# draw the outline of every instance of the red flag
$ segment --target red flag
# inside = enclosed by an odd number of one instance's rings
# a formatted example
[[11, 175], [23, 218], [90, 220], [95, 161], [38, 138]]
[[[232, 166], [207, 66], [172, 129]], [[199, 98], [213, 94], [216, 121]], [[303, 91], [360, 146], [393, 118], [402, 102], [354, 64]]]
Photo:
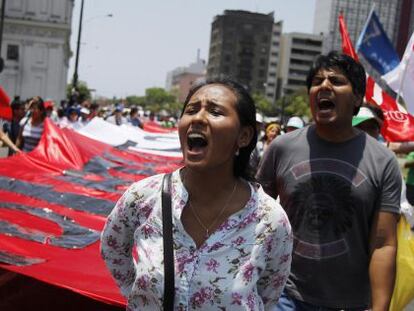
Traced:
[[4, 119], [11, 120], [12, 116], [12, 111], [10, 105], [10, 98], [3, 88], [0, 85], [0, 118]]
[[[377, 105], [382, 109], [385, 118], [381, 132], [382, 136], [388, 141], [394, 142], [401, 141], [414, 141], [414, 117], [411, 115], [389, 95], [367, 74], [367, 84], [365, 98], [367, 102]], [[351, 41], [347, 29], [342, 13], [339, 15], [339, 26], [342, 39], [342, 47], [343, 53], [348, 55], [357, 61], [359, 60]]]
[[342, 50], [344, 54], [346, 54], [350, 56], [357, 61], [359, 61], [358, 56], [354, 48], [351, 40], [349, 36], [342, 12], [341, 12], [339, 16], [339, 26], [342, 39]]
[[410, 114], [388, 94], [369, 76], [367, 76], [367, 84], [365, 98], [367, 102], [378, 105], [382, 109], [385, 118], [382, 129], [382, 134], [385, 139], [390, 142], [407, 141], [414, 141], [414, 117]]

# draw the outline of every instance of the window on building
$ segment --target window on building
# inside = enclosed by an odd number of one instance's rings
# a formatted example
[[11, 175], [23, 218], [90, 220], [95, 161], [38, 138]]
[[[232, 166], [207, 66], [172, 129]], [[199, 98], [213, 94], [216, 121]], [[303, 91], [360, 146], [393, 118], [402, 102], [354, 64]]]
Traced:
[[266, 59], [262, 58], [261, 58], [259, 62], [261, 66], [265, 66], [266, 64]]
[[7, 7], [11, 10], [21, 12], [23, 9], [23, 4], [22, 0], [13, 0], [15, 1], [10, 1], [12, 2], [7, 3]]
[[18, 45], [7, 45], [7, 60], [13, 60], [17, 61], [19, 58], [19, 49]]
[[37, 2], [35, 1], [27, 1], [26, 4], [26, 10], [25, 14], [28, 15], [35, 15], [37, 6]]
[[54, 0], [50, 2], [52, 7], [51, 10], [51, 17], [54, 18], [61, 18], [62, 14], [65, 10], [65, 5], [66, 1], [58, 0]]

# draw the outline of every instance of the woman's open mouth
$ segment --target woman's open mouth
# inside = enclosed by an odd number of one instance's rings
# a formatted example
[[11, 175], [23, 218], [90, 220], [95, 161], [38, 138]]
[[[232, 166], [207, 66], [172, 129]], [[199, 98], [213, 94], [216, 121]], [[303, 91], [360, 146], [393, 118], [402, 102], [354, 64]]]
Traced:
[[187, 139], [187, 145], [189, 149], [189, 151], [193, 154], [197, 154], [201, 153], [205, 150], [208, 145], [208, 143], [207, 139], [203, 134], [195, 132], [193, 132], [188, 134]]

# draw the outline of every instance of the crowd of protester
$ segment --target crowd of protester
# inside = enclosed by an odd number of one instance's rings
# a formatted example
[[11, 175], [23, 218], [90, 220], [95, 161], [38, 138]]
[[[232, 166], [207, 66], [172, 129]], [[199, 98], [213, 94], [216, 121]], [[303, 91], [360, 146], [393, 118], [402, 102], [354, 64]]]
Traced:
[[121, 102], [114, 105], [102, 106], [97, 103], [86, 100], [80, 103], [67, 101], [62, 101], [58, 107], [52, 100], [44, 101], [41, 97], [37, 96], [22, 101], [19, 96], [16, 96], [11, 103], [12, 116], [11, 120], [0, 119], [0, 146], [8, 147], [8, 156], [22, 151], [28, 152], [34, 149], [38, 143], [43, 132], [44, 122], [46, 116], [59, 127], [77, 130], [85, 126], [94, 118], [99, 118], [115, 125], [119, 126], [125, 124], [143, 129], [145, 122], [155, 122], [157, 125], [168, 128], [172, 128], [176, 127], [176, 119], [171, 116], [162, 116], [150, 111], [144, 111], [141, 107], [133, 106], [127, 106], [125, 103]]

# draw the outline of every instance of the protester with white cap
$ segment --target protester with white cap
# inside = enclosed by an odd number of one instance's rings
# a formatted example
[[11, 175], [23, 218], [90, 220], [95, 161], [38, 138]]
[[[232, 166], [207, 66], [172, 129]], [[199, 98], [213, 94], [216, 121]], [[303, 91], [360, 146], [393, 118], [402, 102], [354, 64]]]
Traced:
[[80, 118], [79, 122], [82, 127], [89, 123], [90, 119], [89, 120], [90, 110], [88, 108], [84, 107], [83, 106], [80, 110]]
[[126, 118], [122, 116], [123, 110], [123, 106], [119, 104], [115, 106], [115, 107], [113, 115], [109, 116], [106, 120], [106, 121], [119, 126], [123, 124], [127, 124], [128, 123]]
[[297, 116], [292, 116], [288, 121], [286, 125], [286, 133], [291, 132], [295, 130], [300, 129], [304, 127], [304, 122], [301, 118]]

